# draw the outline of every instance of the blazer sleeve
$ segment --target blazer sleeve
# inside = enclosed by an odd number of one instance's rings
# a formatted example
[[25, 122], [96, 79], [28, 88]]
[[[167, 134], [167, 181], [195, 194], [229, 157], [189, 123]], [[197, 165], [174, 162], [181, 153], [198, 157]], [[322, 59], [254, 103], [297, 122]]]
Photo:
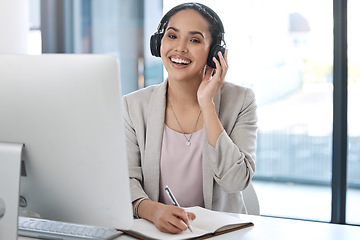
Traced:
[[224, 130], [220, 135], [214, 148], [208, 143], [209, 159], [215, 180], [225, 192], [235, 192], [244, 190], [250, 182], [255, 171], [255, 159], [257, 142], [257, 118], [255, 97], [254, 92], [247, 88], [235, 97], [234, 94], [221, 94], [227, 96], [232, 96], [232, 99], [221, 101], [220, 118], [224, 126]]
[[[131, 196], [131, 200], [134, 201], [142, 197], [148, 197], [143, 189], [142, 185], [143, 179], [143, 175], [141, 165], [141, 149], [140, 151], [141, 139], [139, 141], [132, 117], [131, 116], [135, 114], [130, 112], [130, 109], [134, 109], [133, 106], [130, 106], [132, 101], [128, 101], [128, 96], [123, 96], [123, 112], [125, 128], [126, 136], [127, 152], [129, 172], [130, 184]], [[134, 117], [141, 118], [141, 116], [133, 116]]]

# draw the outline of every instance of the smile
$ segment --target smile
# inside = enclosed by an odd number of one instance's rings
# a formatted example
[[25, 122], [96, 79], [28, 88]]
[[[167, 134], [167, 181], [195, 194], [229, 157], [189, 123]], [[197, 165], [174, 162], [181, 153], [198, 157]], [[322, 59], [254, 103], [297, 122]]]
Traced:
[[169, 59], [174, 63], [186, 65], [190, 64], [192, 62], [189, 60], [180, 58], [172, 57]]

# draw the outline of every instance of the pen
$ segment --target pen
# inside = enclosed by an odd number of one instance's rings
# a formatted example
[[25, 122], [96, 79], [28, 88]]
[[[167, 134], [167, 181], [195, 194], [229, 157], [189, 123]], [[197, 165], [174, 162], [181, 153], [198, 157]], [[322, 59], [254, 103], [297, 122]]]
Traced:
[[[169, 187], [167, 186], [165, 186], [165, 190], [170, 199], [175, 206], [180, 207], [180, 206], [175, 197], [172, 193]], [[190, 225], [189, 224], [188, 228], [192, 233], [193, 231]]]

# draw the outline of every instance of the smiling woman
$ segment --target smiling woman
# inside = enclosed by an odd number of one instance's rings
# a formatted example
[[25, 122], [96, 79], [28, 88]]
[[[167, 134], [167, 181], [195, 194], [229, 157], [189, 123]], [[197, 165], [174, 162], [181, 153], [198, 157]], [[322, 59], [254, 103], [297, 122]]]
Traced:
[[[194, 10], [185, 10], [176, 13], [172, 16], [167, 25], [167, 27], [164, 31], [164, 36], [162, 39], [160, 50], [162, 61], [166, 70], [167, 70], [169, 79], [178, 78], [186, 79], [188, 81], [195, 81], [194, 78], [201, 80], [202, 78], [204, 67], [206, 64], [207, 56], [211, 46], [212, 40], [208, 25], [207, 20]], [[186, 72], [172, 71], [175, 69], [186, 69]]]
[[187, 3], [176, 6], [163, 16], [156, 33], [151, 36], [150, 45], [153, 56], [160, 57], [169, 77], [162, 83], [139, 90], [124, 96], [124, 114], [127, 133], [127, 141], [134, 217], [146, 219], [154, 223], [160, 231], [175, 233], [185, 231], [196, 216], [192, 213], [172, 204], [166, 195], [165, 186], [169, 186], [182, 207], [199, 206], [214, 210], [238, 213], [247, 213], [241, 192], [249, 185], [255, 170], [255, 160], [257, 119], [255, 98], [253, 90], [225, 82], [228, 67], [224, 36], [224, 28], [218, 15], [207, 6], [196, 3]]

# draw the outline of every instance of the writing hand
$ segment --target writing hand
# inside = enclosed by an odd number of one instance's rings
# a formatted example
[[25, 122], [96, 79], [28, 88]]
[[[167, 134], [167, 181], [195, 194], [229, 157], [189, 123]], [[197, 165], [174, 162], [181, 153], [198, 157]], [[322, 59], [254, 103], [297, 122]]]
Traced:
[[162, 205], [158, 205], [157, 208], [158, 208], [155, 212], [154, 217], [152, 220], [155, 225], [159, 230], [163, 232], [174, 233], [179, 233], [188, 229], [189, 224], [190, 226], [190, 221], [194, 220], [196, 217], [194, 213], [188, 212], [181, 208], [176, 206]]

